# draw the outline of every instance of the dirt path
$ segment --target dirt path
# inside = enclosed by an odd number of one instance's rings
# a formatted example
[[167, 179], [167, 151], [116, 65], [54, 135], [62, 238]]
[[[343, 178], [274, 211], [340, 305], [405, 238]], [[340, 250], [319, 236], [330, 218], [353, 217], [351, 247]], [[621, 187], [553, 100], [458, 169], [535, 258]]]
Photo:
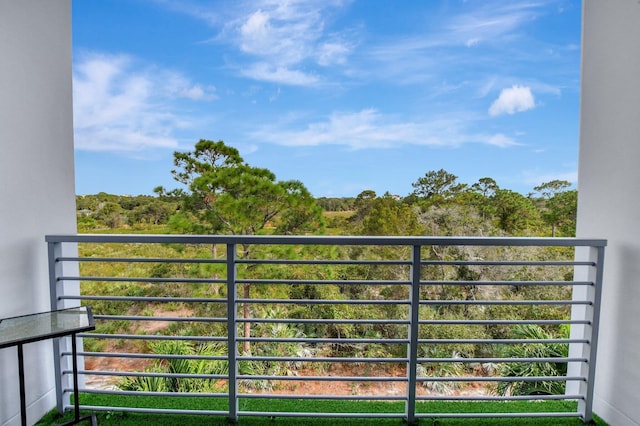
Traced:
[[[247, 390], [246, 393], [256, 393], [314, 395], [369, 395], [402, 396], [406, 394], [407, 386], [402, 380], [406, 377], [406, 368], [402, 365], [393, 365], [373, 366], [367, 363], [332, 363], [323, 371], [311, 368], [296, 369], [293, 374], [301, 377], [328, 376], [344, 377], [369, 376], [398, 377], [398, 381], [359, 382], [345, 381], [289, 380], [272, 381], [271, 390]], [[107, 371], [120, 371], [141, 372], [153, 366], [154, 360], [134, 358], [102, 357], [86, 357], [85, 362], [86, 370]], [[121, 378], [116, 376], [86, 375], [85, 380], [86, 387], [94, 389], [116, 389]], [[171, 325], [169, 321], [139, 321], [131, 332], [153, 335]], [[103, 349], [104, 352], [134, 353], [139, 352], [137, 341], [109, 341], [108, 346]], [[449, 395], [487, 395], [491, 393], [482, 382], [466, 384], [461, 389], [451, 389]], [[188, 309], [177, 311], [154, 311], [154, 317], [188, 317], [194, 315]], [[436, 394], [424, 386], [418, 386], [417, 395], [431, 395]]]

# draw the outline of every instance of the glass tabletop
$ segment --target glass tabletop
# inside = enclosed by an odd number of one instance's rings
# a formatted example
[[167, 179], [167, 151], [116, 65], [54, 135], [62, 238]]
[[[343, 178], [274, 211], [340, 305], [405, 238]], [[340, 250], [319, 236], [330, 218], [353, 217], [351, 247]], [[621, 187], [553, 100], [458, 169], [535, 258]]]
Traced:
[[0, 348], [2, 348], [71, 334], [79, 332], [93, 330], [95, 326], [90, 306], [80, 307], [40, 313], [8, 318], [0, 319]]

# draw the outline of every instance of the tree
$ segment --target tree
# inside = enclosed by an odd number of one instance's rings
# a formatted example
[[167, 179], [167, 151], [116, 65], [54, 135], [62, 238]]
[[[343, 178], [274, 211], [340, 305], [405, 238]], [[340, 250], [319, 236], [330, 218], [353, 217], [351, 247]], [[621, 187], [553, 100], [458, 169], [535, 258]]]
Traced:
[[477, 205], [483, 220], [490, 216], [495, 210], [495, 209], [491, 202], [491, 199], [500, 188], [493, 178], [485, 177], [479, 179], [479, 181], [471, 186], [471, 190], [477, 195]]
[[199, 140], [193, 152], [175, 152], [174, 163], [177, 169], [172, 171], [174, 178], [188, 187], [183, 203], [184, 212], [190, 214], [190, 219], [201, 233], [227, 233], [237, 235], [252, 235], [260, 233], [268, 226], [275, 227], [277, 231], [284, 233], [300, 231], [318, 231], [322, 226], [321, 211], [314, 199], [301, 182], [297, 181], [278, 182], [272, 172], [267, 169], [253, 167], [244, 162], [237, 149], [227, 146], [221, 141]]
[[[210, 233], [221, 233], [239, 235], [253, 235], [265, 232], [267, 227], [274, 228], [276, 232], [287, 233], [302, 231], [319, 231], [322, 227], [322, 212], [309, 192], [300, 181], [278, 182], [272, 172], [267, 169], [253, 167], [244, 162], [237, 149], [226, 145], [221, 141], [200, 140], [195, 146], [194, 152], [174, 152], [174, 164], [177, 168], [172, 171], [174, 178], [188, 188], [183, 197], [183, 209], [170, 222], [174, 227], [187, 232]], [[246, 244], [242, 249], [240, 256], [247, 259], [250, 255], [250, 248]], [[243, 288], [243, 298], [250, 299], [250, 284], [245, 284]], [[250, 337], [250, 323], [245, 321], [244, 336]], [[245, 319], [249, 318], [249, 307], [246, 303], [243, 307], [243, 314]], [[250, 352], [250, 343], [245, 341], [244, 352]]]
[[121, 206], [116, 202], [112, 202], [110, 201], [102, 203], [100, 210], [96, 214], [96, 218], [104, 222], [108, 226], [112, 229], [114, 229], [126, 222], [126, 216]]
[[421, 235], [424, 231], [418, 220], [416, 213], [410, 206], [394, 199], [388, 192], [384, 196], [376, 198], [370, 200], [367, 209], [367, 215], [363, 217], [362, 228], [361, 234], [365, 235]]
[[176, 208], [175, 204], [164, 202], [158, 199], [154, 199], [133, 209], [131, 216], [132, 220], [137, 223], [144, 222], [156, 225], [162, 223], [166, 223], [171, 214], [175, 212]]
[[456, 175], [449, 173], [443, 169], [436, 171], [430, 171], [411, 185], [414, 187], [414, 194], [432, 203], [437, 203], [455, 196], [466, 188], [467, 184], [458, 184]]
[[494, 179], [488, 177], [484, 177], [479, 179], [477, 183], [474, 183], [471, 187], [471, 189], [485, 197], [488, 198], [494, 195], [499, 188], [499, 187]]
[[493, 203], [496, 209], [496, 213], [499, 227], [509, 233], [515, 234], [523, 231], [537, 220], [538, 213], [532, 201], [528, 198], [516, 192], [510, 190], [498, 189], [493, 196]]
[[357, 196], [354, 203], [355, 213], [351, 220], [351, 221], [356, 222], [361, 222], [369, 213], [374, 201], [377, 197], [376, 191], [371, 190], [364, 190]]
[[292, 180], [281, 183], [285, 193], [286, 207], [280, 214], [278, 224], [276, 231], [279, 234], [292, 234], [296, 232], [312, 232], [318, 230], [324, 225], [323, 220], [322, 209], [317, 203], [305, 186], [300, 181]]
[[553, 223], [552, 228], [552, 235], [555, 236], [556, 232], [555, 233], [556, 227], [564, 236], [575, 236], [577, 215], [577, 204], [578, 190], [569, 190], [555, 195], [552, 199], [549, 200], [548, 205], [550, 215], [548, 221]]
[[543, 220], [551, 227], [552, 238], [556, 236], [556, 230], [560, 227], [566, 234], [573, 235], [575, 232], [575, 225], [577, 210], [577, 190], [567, 190], [571, 185], [568, 181], [560, 180], [554, 180], [535, 187], [534, 190], [539, 193], [544, 201], [544, 206], [542, 216]]

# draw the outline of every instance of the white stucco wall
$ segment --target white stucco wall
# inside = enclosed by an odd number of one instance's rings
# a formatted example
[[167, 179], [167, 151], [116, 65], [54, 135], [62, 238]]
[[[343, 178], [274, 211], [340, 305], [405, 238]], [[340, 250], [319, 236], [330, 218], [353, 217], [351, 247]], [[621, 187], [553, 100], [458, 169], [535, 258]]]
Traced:
[[[0, 293], [0, 318], [50, 310], [47, 253], [44, 235], [48, 233], [75, 233], [75, 218], [71, 67], [71, 0], [0, 0]], [[29, 425], [36, 421], [55, 405], [51, 341], [24, 346]], [[16, 348], [0, 349], [0, 425], [19, 425], [19, 404]]]
[[583, 45], [579, 173], [578, 236], [606, 237], [609, 243], [606, 252], [602, 313], [596, 379], [594, 411], [612, 425], [640, 425], [640, 200], [639, 196], [640, 186], [640, 3], [636, 0], [585, 0], [583, 14]]

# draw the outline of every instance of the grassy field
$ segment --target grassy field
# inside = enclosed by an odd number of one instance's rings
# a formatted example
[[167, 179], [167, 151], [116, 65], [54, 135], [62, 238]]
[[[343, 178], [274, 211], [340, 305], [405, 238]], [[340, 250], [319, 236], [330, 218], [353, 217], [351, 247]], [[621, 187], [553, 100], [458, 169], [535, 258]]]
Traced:
[[[247, 411], [317, 412], [350, 413], [402, 413], [404, 409], [404, 402], [321, 401], [292, 400], [278, 399], [242, 399], [240, 403], [240, 410]], [[577, 403], [565, 401], [525, 402], [425, 402], [417, 404], [417, 411], [421, 413], [507, 413], [548, 412], [575, 412]], [[226, 410], [226, 400], [200, 397], [140, 397], [85, 394], [81, 396], [81, 404], [92, 405], [136, 406], [140, 407], [174, 409]], [[98, 413], [98, 424], [102, 426], [111, 425], [148, 425], [169, 426], [228, 425], [228, 419], [224, 416], [155, 414], [129, 413], [113, 411]], [[406, 424], [403, 419], [367, 418], [356, 418], [276, 417], [241, 417], [237, 423], [242, 426], [281, 425], [301, 424], [313, 426], [342, 426], [349, 425], [398, 426]], [[579, 418], [483, 418], [459, 419], [439, 418], [426, 418], [419, 421], [419, 425], [493, 425], [497, 426], [518, 425], [554, 425], [558, 426], [583, 425]], [[73, 418], [73, 413], [69, 412], [62, 416], [52, 410], [36, 424], [40, 426], [58, 424]], [[593, 424], [602, 426], [607, 424], [597, 417]]]

